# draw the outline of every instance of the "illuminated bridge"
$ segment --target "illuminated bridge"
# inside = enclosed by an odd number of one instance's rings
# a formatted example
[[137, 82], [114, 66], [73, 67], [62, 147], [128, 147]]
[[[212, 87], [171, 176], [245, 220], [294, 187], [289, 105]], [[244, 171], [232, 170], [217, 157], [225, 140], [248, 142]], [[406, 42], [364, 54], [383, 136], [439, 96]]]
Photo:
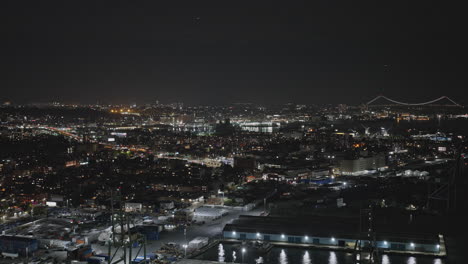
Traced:
[[[381, 106], [384, 104], [376, 104], [374, 103], [380, 100], [390, 103], [385, 105], [390, 105], [411, 106], [427, 106], [425, 105], [432, 106], [430, 105], [435, 106], [435, 105], [439, 106], [443, 105], [444, 106], [452, 106], [461, 107], [463, 106], [459, 104], [450, 98], [446, 96], [442, 96], [433, 100], [427, 101], [428, 102], [412, 103], [408, 103], [395, 100], [387, 97], [383, 95], [379, 95], [365, 104], [368, 106]], [[437, 103], [442, 101], [443, 103], [444, 99], [447, 104], [437, 104]]]

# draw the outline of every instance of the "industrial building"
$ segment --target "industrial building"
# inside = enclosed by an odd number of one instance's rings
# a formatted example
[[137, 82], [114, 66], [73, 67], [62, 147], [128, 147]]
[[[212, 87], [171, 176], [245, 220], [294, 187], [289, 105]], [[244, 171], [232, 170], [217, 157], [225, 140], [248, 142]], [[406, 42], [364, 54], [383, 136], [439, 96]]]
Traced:
[[368, 171], [378, 170], [385, 168], [386, 164], [386, 160], [384, 155], [379, 154], [373, 156], [361, 157], [354, 159], [344, 159], [338, 161], [338, 168], [342, 175], [357, 175], [364, 174]]
[[57, 218], [45, 218], [26, 224], [12, 233], [19, 236], [29, 237], [33, 237], [37, 239], [40, 248], [46, 248], [54, 246], [59, 247], [63, 247], [67, 246], [76, 235], [73, 234], [74, 225], [69, 219]]
[[26, 237], [14, 236], [8, 236], [4, 235], [0, 237], [0, 252], [3, 253], [17, 254], [21, 256], [26, 256], [30, 255], [38, 249], [38, 243], [37, 239], [30, 238]]
[[146, 240], [159, 240], [159, 236], [161, 231], [163, 230], [163, 226], [161, 225], [140, 225], [133, 228], [133, 231], [140, 233], [146, 237]]
[[376, 220], [375, 230], [377, 230], [372, 236], [362, 235], [366, 232], [360, 232], [360, 222], [359, 218], [329, 217], [320, 216], [300, 218], [273, 217], [251, 216], [241, 216], [231, 224], [227, 224], [222, 232], [225, 239], [246, 240], [258, 240], [288, 244], [299, 244], [321, 247], [340, 247], [344, 249], [353, 249], [359, 240], [364, 247], [369, 246], [375, 236], [375, 246], [384, 251], [393, 251], [413, 253], [444, 254], [441, 249], [443, 246], [443, 237], [438, 234], [427, 232], [421, 232], [421, 228], [412, 229], [413, 225], [402, 226], [400, 222], [396, 221], [397, 225], [387, 221], [380, 222]]

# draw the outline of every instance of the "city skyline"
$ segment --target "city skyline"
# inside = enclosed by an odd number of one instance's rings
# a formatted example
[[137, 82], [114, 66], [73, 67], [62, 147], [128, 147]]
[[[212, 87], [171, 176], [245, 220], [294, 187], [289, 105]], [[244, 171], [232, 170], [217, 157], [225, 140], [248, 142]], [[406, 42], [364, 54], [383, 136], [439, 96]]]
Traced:
[[464, 232], [468, 218], [468, 101], [464, 62], [465, 46], [464, 9], [452, 3], [377, 1], [362, 2], [308, 1], [192, 1], [29, 0], [4, 2], [0, 9], [0, 215], [0, 263], [63, 264], [289, 264], [386, 264], [390, 263], [451, 264], [468, 262]]
[[18, 104], [9, 100], [4, 100], [2, 103], [5, 107], [14, 106], [28, 107], [33, 106], [62, 106], [85, 107], [93, 106], [116, 107], [126, 107], [129, 109], [143, 107], [170, 107], [180, 109], [187, 107], [209, 107], [236, 106], [241, 108], [247, 106], [253, 106], [262, 108], [269, 107], [292, 106], [303, 108], [304, 107], [322, 107], [324, 106], [353, 107], [357, 106], [364, 107], [427, 107], [431, 108], [438, 107], [452, 107], [463, 108], [466, 106], [459, 103], [448, 96], [444, 95], [424, 102], [420, 101], [416, 102], [404, 102], [390, 98], [383, 94], [381, 94], [366, 102], [361, 102], [355, 105], [323, 103], [315, 104], [302, 104], [295, 102], [261, 104], [254, 102], [234, 102], [222, 104], [217, 103], [207, 104], [194, 104], [190, 105], [183, 102], [164, 102], [157, 100], [148, 101], [144, 103], [132, 101], [114, 103], [106, 101], [97, 101], [94, 103], [86, 103], [68, 102], [59, 100]]

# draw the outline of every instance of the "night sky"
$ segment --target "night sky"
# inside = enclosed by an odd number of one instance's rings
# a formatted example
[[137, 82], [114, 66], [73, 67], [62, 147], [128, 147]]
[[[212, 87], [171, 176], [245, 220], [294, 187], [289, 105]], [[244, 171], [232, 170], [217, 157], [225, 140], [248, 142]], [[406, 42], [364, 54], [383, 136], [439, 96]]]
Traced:
[[171, 102], [180, 101], [189, 104], [222, 104], [236, 102], [247, 102], [270, 104], [293, 102], [310, 104], [321, 103], [338, 103], [355, 104], [365, 102], [380, 94], [404, 101], [415, 102], [427, 100], [446, 95], [464, 104], [468, 103], [465, 68], [466, 32], [463, 9], [442, 1], [342, 1], [210, 1], [82, 1], [36, 1], [2, 1], [0, 9], [1, 21], [1, 58], [0, 99], [19, 103], [52, 101], [92, 103], [96, 102], [123, 103]]

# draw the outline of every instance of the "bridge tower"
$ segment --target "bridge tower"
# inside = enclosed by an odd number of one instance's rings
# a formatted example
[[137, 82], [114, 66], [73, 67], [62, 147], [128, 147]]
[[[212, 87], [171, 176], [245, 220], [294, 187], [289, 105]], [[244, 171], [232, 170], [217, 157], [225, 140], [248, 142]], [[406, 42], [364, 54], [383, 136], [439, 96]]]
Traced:
[[446, 178], [442, 179], [435, 179], [428, 183], [428, 190], [427, 207], [428, 209], [433, 208], [438, 201], [442, 203], [447, 212], [459, 210], [466, 206], [466, 195], [466, 190], [467, 181], [465, 165], [465, 158], [463, 153], [459, 150], [456, 155], [456, 158], [452, 167], [448, 172]]

